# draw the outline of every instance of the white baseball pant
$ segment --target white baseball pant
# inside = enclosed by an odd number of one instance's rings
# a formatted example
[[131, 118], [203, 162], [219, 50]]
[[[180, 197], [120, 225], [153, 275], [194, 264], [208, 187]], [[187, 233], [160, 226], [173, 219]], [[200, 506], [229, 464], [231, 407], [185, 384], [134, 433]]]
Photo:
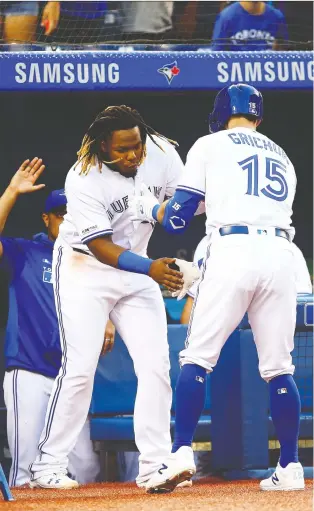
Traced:
[[[20, 486], [30, 481], [30, 472], [29, 467], [37, 455], [40, 435], [44, 426], [45, 417], [49, 400], [53, 387], [54, 379], [35, 373], [21, 369], [15, 369], [5, 373], [4, 382], [4, 397], [7, 410], [7, 431], [9, 447], [12, 460], [9, 479], [10, 486]], [[80, 483], [95, 482], [100, 475], [100, 466], [99, 457], [94, 451], [90, 436], [89, 420], [86, 420], [74, 447], [70, 453], [67, 467], [72, 476]]]
[[294, 374], [291, 353], [294, 346], [294, 336], [296, 320], [296, 306], [297, 294], [293, 254], [290, 242], [269, 232], [268, 235], [255, 234], [253, 229], [251, 234], [237, 234], [221, 236], [216, 232], [212, 235], [202, 276], [194, 302], [187, 334], [186, 347], [180, 354], [180, 363], [196, 363], [211, 372], [216, 364], [223, 346], [228, 338], [239, 324], [247, 311], [258, 353], [260, 375], [267, 381], [281, 374]]
[[53, 266], [55, 296], [63, 355], [61, 368], [53, 389], [39, 446], [40, 452], [32, 466], [33, 477], [36, 478], [63, 470], [67, 465], [67, 458], [76, 441], [86, 419], [93, 389], [93, 380], [104, 339], [105, 328], [109, 315], [130, 353], [138, 380], [138, 386], [134, 412], [135, 441], [140, 452], [138, 481], [144, 481], [154, 472], [160, 463], [171, 452], [170, 421], [170, 413], [172, 397], [169, 373], [170, 365], [165, 308], [159, 286], [148, 276], [118, 270], [102, 264], [93, 257], [73, 251], [70, 247], [66, 247], [55, 244]]

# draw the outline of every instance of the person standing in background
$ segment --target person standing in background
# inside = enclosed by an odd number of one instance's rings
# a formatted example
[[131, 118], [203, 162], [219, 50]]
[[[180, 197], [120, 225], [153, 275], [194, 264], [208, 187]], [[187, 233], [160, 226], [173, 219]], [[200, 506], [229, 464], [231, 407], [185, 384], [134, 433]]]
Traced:
[[[10, 486], [20, 486], [29, 482], [30, 478], [29, 466], [38, 451], [38, 442], [44, 423], [45, 415], [54, 380], [58, 373], [61, 363], [61, 352], [59, 334], [52, 285], [52, 256], [53, 246], [66, 211], [66, 198], [64, 190], [55, 190], [48, 196], [42, 217], [48, 233], [38, 233], [31, 239], [2, 237], [2, 233], [8, 217], [16, 201], [20, 195], [43, 189], [43, 184], [35, 185], [44, 169], [43, 161], [35, 157], [30, 163], [27, 159], [18, 170], [0, 199], [0, 262], [2, 268], [10, 274], [9, 295], [9, 312], [5, 342], [5, 362], [4, 397], [7, 410], [7, 428], [8, 440], [12, 461], [9, 480]], [[72, 476], [81, 483], [93, 482], [97, 479], [100, 471], [98, 455], [94, 452], [89, 432], [89, 422], [87, 419], [75, 446], [70, 455], [68, 469]]]
[[241, 1], [233, 3], [221, 11], [217, 18], [213, 33], [211, 50], [216, 51], [263, 51], [271, 49], [275, 50], [280, 49], [279, 44], [288, 40], [288, 31], [284, 15], [281, 11], [273, 7], [262, 1]]
[[41, 25], [45, 29], [44, 36], [50, 36], [52, 40], [58, 43], [79, 44], [86, 43], [97, 42], [104, 26], [104, 20], [108, 5], [106, 1], [64, 1], [60, 2], [56, 1], [47, 3], [43, 10]]
[[[37, 20], [39, 12], [39, 2], [35, 1], [17, 1], [3, 2], [0, 2], [0, 12], [2, 39], [7, 43], [21, 43], [34, 42], [36, 38], [36, 32]], [[53, 3], [55, 2], [47, 2], [47, 5]]]
[[143, 1], [122, 1], [123, 29], [123, 33], [126, 40], [134, 40], [138, 39], [157, 40], [169, 37], [173, 27], [172, 18], [174, 6], [174, 1], [153, 1], [149, 2]]

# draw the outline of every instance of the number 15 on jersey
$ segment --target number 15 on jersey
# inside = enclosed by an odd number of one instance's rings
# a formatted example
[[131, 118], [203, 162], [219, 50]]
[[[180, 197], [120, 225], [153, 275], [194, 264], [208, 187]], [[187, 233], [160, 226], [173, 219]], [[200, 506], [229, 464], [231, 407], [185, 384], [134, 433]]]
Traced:
[[[238, 163], [242, 169], [248, 173], [248, 185], [246, 194], [259, 197], [260, 193], [271, 199], [278, 201], [284, 201], [288, 195], [288, 185], [283, 173], [286, 173], [287, 169], [285, 165], [280, 161], [276, 159], [267, 157], [265, 159], [265, 163], [262, 169], [259, 162], [257, 153], [239, 162]], [[259, 173], [260, 171], [264, 172], [267, 179], [273, 183], [277, 183], [276, 189], [270, 184], [259, 190]]]

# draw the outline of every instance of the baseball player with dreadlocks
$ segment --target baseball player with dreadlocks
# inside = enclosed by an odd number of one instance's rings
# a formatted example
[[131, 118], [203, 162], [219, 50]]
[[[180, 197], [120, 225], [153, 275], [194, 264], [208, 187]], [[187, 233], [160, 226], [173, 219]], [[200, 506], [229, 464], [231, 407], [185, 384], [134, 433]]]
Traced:
[[183, 274], [168, 267], [175, 259], [165, 258], [153, 261], [147, 257], [146, 250], [153, 228], [152, 223], [131, 222], [128, 205], [131, 197], [140, 190], [143, 183], [148, 186], [158, 201], [162, 202], [165, 196], [172, 196], [183, 168], [182, 162], [171, 142], [146, 125], [138, 112], [123, 105], [108, 107], [99, 114], [85, 136], [78, 154], [78, 161], [70, 170], [66, 179], [67, 212], [54, 248], [53, 267], [54, 287], [63, 354], [62, 365], [52, 393], [39, 446], [40, 453], [32, 466], [32, 487], [55, 488], [72, 488], [78, 484], [66, 476], [67, 458], [85, 422], [91, 398], [94, 375], [102, 346], [104, 329], [109, 316], [126, 345], [133, 360], [138, 383], [134, 415], [135, 441], [140, 452], [138, 485], [143, 487], [161, 462], [171, 451], [170, 424], [170, 412], [172, 397], [169, 375], [169, 361], [166, 316], [159, 283], [174, 291], [182, 288]]
[[[261, 376], [269, 385], [270, 411], [280, 445], [280, 458], [274, 475], [261, 482], [261, 490], [302, 490], [304, 486], [303, 468], [298, 460], [298, 439], [300, 412], [300, 396], [293, 377], [294, 369], [291, 355], [294, 345], [297, 292], [294, 255], [291, 245], [295, 230], [291, 225], [292, 206], [296, 189], [296, 177], [293, 165], [284, 150], [267, 137], [256, 130], [263, 118], [263, 102], [261, 93], [253, 87], [245, 84], [226, 86], [218, 93], [210, 120], [211, 134], [197, 140], [188, 155], [185, 171], [172, 199], [161, 206], [150, 195], [133, 197], [131, 208], [139, 220], [157, 220], [169, 231], [175, 233], [186, 228], [201, 199], [205, 198], [206, 210], [207, 251], [190, 321], [185, 349], [179, 354], [182, 367], [176, 390], [176, 427], [172, 455], [165, 459], [162, 466], [150, 480], [146, 491], [166, 490], [172, 491], [179, 482], [191, 477], [196, 472], [191, 445], [195, 430], [204, 405], [206, 372], [211, 372], [217, 363], [223, 345], [247, 312], [257, 349]], [[176, 229], [172, 228], [174, 217]]]

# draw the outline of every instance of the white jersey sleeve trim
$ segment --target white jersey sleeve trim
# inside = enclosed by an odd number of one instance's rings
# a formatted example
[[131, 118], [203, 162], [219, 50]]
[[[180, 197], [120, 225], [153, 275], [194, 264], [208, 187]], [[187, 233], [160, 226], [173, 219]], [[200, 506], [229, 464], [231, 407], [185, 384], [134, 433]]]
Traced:
[[81, 238], [82, 242], [85, 244], [86, 244], [96, 238], [106, 235], [111, 235], [113, 234], [113, 230], [111, 229], [107, 229], [105, 230], [99, 231], [84, 237], [85, 238]]

